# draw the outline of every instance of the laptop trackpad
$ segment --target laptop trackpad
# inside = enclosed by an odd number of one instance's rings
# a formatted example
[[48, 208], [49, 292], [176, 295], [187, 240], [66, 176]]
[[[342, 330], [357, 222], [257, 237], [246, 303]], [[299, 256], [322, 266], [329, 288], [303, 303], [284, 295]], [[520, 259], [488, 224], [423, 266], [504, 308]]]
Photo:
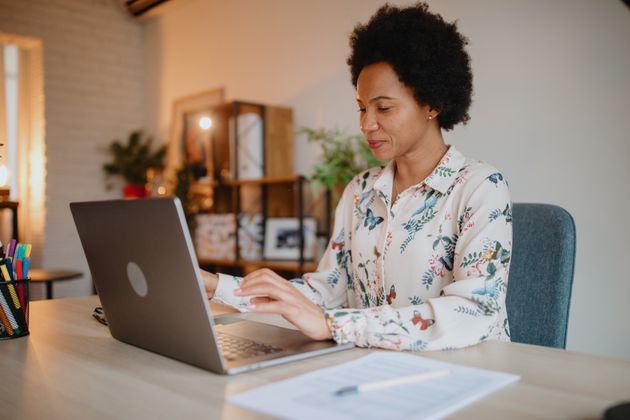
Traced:
[[237, 315], [229, 314], [225, 314], [223, 315], [219, 315], [213, 318], [215, 326], [216, 325], [227, 325], [245, 321], [246, 320], [242, 318]]

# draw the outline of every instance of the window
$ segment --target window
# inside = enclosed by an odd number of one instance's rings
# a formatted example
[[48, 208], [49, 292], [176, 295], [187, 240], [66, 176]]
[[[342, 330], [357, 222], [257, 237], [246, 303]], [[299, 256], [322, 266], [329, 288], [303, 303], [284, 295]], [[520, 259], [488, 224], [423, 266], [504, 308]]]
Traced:
[[4, 74], [4, 82], [5, 102], [4, 107], [0, 107], [6, 110], [4, 117], [5, 125], [5, 136], [1, 136], [4, 146], [1, 153], [0, 164], [0, 188], [9, 188], [12, 201], [17, 199], [17, 147], [18, 79], [18, 46], [11, 44], [5, 44], [2, 49], [3, 59], [3, 68], [0, 74]]

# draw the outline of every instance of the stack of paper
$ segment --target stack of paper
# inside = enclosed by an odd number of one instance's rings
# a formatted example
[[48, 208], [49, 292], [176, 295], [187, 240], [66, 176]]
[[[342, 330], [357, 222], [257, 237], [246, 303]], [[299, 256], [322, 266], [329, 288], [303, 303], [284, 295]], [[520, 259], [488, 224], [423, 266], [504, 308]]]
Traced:
[[[414, 355], [395, 352], [376, 352], [354, 361], [320, 370], [228, 397], [228, 401], [256, 411], [284, 418], [315, 419], [339, 419], [346, 418], [369, 419], [412, 418], [432, 419], [443, 417], [520, 378], [515, 375], [446, 363]], [[334, 395], [336, 391], [345, 387], [405, 376], [446, 368], [450, 372], [447, 376], [422, 382], [390, 387], [378, 390], [343, 396]]]

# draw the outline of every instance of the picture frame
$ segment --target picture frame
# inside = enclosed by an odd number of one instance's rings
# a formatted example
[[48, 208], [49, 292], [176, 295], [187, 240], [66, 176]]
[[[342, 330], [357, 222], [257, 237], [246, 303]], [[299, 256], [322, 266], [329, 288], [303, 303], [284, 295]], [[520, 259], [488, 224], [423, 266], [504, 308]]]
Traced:
[[236, 216], [231, 213], [218, 214], [210, 213], [200, 213], [195, 216], [194, 245], [198, 258], [206, 259], [232, 261], [236, 260]]
[[177, 171], [186, 163], [193, 163], [196, 167], [193, 172], [198, 179], [204, 174], [212, 175], [214, 168], [213, 146], [210, 131], [200, 129], [198, 124], [200, 117], [209, 116], [212, 108], [225, 103], [225, 89], [221, 87], [205, 91], [175, 100], [173, 106], [169, 139], [167, 150], [165, 174], [168, 180], [175, 181]]
[[[300, 256], [299, 241], [299, 218], [290, 217], [288, 218], [268, 218], [265, 227], [264, 258], [271, 260], [299, 260]], [[304, 235], [304, 260], [312, 260], [315, 256], [317, 243], [316, 238], [316, 230], [317, 226], [316, 219], [312, 217], [306, 217], [303, 219]]]

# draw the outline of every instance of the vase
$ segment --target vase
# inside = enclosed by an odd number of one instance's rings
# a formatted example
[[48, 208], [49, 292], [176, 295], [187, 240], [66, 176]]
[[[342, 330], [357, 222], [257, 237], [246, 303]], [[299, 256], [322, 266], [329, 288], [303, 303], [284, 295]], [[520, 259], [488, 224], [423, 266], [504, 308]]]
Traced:
[[146, 188], [144, 184], [129, 184], [124, 186], [123, 191], [123, 196], [126, 198], [142, 198], [146, 197]]

